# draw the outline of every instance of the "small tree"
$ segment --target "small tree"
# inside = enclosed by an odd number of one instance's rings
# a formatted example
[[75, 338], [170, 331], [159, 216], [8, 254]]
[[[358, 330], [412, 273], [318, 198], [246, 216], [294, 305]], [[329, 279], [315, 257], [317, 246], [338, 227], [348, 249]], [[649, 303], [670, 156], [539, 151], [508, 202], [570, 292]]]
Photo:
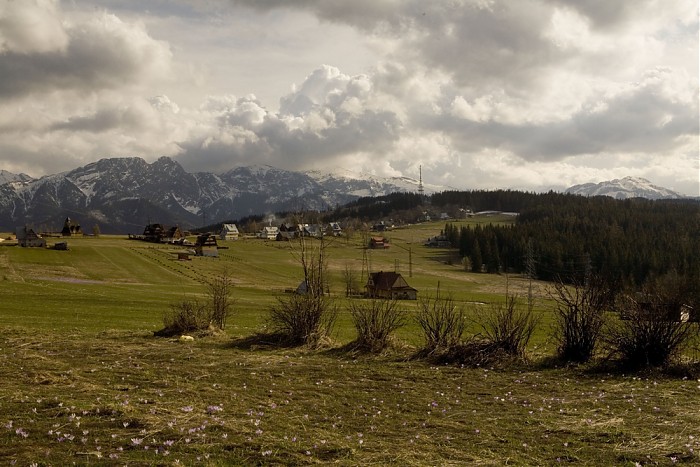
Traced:
[[349, 310], [358, 335], [355, 343], [357, 348], [371, 352], [380, 352], [389, 346], [392, 333], [406, 324], [405, 312], [400, 309], [396, 300], [374, 299], [349, 302]]
[[209, 299], [211, 300], [211, 323], [221, 329], [224, 329], [232, 307], [231, 295], [233, 286], [232, 280], [227, 269], [224, 269], [221, 275], [214, 278], [207, 283]]
[[465, 320], [463, 309], [457, 306], [455, 302], [451, 296], [441, 297], [439, 289], [434, 297], [421, 298], [418, 305], [417, 321], [421, 328], [425, 339], [425, 351], [432, 353], [438, 350], [447, 350], [459, 344], [465, 329]]
[[343, 278], [345, 285], [345, 296], [348, 297], [359, 294], [358, 276], [357, 272], [350, 267], [350, 265], [346, 264], [343, 273]]
[[556, 304], [554, 325], [559, 357], [565, 361], [577, 362], [581, 363], [589, 361], [593, 356], [603, 328], [605, 317], [605, 309], [611, 304], [614, 294], [613, 287], [600, 276], [589, 274], [586, 280], [582, 283], [566, 284], [560, 279], [554, 282], [550, 295]]

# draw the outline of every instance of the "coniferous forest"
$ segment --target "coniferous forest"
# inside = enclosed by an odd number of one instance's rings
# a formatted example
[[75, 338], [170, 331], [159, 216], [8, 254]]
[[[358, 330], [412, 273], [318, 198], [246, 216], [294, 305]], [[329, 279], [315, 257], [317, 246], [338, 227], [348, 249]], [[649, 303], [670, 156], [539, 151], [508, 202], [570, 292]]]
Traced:
[[[640, 199], [618, 200], [607, 197], [584, 197], [550, 192], [538, 195], [503, 191], [501, 199], [495, 193], [491, 193], [505, 209], [520, 212], [514, 225], [495, 225], [477, 226], [473, 229], [456, 227], [448, 222], [444, 232], [463, 257], [469, 258], [475, 271], [481, 266], [487, 272], [497, 272], [505, 269], [523, 273], [530, 267], [538, 278], [545, 280], [563, 279], [567, 281], [576, 280], [588, 272], [594, 272], [622, 285], [638, 286], [653, 278], [673, 273], [696, 282], [700, 274], [700, 203], [696, 200], [653, 200]], [[477, 198], [483, 200], [487, 195], [478, 193]]]

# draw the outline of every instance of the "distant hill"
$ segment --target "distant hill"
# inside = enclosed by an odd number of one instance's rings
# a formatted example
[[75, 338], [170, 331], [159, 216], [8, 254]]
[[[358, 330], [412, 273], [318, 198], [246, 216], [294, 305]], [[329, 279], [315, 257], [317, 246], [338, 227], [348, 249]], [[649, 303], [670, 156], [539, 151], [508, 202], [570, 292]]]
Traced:
[[598, 183], [590, 183], [575, 185], [565, 190], [566, 193], [575, 194], [586, 196], [607, 196], [619, 199], [637, 198], [656, 199], [677, 199], [684, 198], [684, 196], [668, 189], [654, 185], [649, 181], [643, 178], [635, 177], [625, 177], [625, 178], [606, 181]]
[[[418, 191], [419, 180], [407, 178], [384, 178], [350, 173], [332, 174], [315, 171], [299, 172], [283, 170], [268, 166], [239, 167], [220, 174], [204, 172], [188, 173], [178, 162], [163, 156], [151, 164], [138, 157], [125, 158], [107, 158], [70, 171], [34, 179], [24, 174], [18, 175], [4, 171], [0, 172], [0, 229], [12, 230], [19, 225], [32, 225], [41, 230], [60, 230], [67, 216], [82, 224], [84, 231], [89, 231], [92, 225], [98, 224], [103, 233], [141, 233], [148, 222], [155, 222], [171, 225], [177, 224], [186, 229], [221, 220], [283, 211], [324, 210], [344, 204], [365, 196], [380, 196], [395, 192]], [[437, 188], [425, 186], [426, 194]]]

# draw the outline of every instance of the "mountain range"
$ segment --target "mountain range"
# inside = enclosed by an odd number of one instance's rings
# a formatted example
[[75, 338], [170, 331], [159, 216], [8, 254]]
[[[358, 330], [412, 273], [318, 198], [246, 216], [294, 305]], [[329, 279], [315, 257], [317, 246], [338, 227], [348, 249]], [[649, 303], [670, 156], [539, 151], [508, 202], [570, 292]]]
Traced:
[[[418, 191], [419, 181], [407, 177], [384, 178], [348, 172], [329, 174], [316, 171], [302, 172], [287, 171], [267, 166], [239, 167], [221, 174], [204, 172], [188, 173], [178, 162], [163, 156], [151, 164], [138, 157], [126, 158], [107, 158], [70, 171], [34, 179], [25, 174], [15, 174], [5, 171], [0, 172], [0, 229], [13, 231], [18, 225], [32, 225], [42, 231], [60, 231], [66, 217], [71, 217], [89, 231], [97, 223], [102, 233], [141, 233], [145, 225], [153, 222], [190, 228], [218, 221], [237, 219], [245, 216], [285, 211], [322, 210], [335, 207], [365, 196], [378, 196], [399, 191]], [[448, 187], [424, 186], [426, 194]]]
[[[318, 171], [296, 172], [265, 166], [238, 167], [220, 174], [205, 172], [188, 173], [179, 163], [168, 157], [162, 157], [151, 163], [137, 157], [103, 159], [76, 169], [35, 179], [27, 175], [0, 171], [0, 230], [14, 231], [17, 226], [30, 225], [42, 231], [60, 231], [67, 216], [82, 225], [85, 232], [98, 224], [102, 233], [141, 233], [147, 224], [156, 222], [168, 225], [179, 225], [186, 229], [221, 221], [239, 219], [246, 216], [287, 211], [324, 210], [348, 203], [361, 197], [381, 196], [394, 192], [418, 192], [420, 180], [404, 177], [385, 178], [345, 171], [332, 174]], [[565, 192], [589, 196], [607, 195], [617, 198], [642, 197], [654, 199], [683, 197], [672, 191], [655, 186], [645, 179], [628, 177], [618, 180], [572, 186]], [[425, 194], [448, 190], [452, 188], [433, 185], [424, 185]]]

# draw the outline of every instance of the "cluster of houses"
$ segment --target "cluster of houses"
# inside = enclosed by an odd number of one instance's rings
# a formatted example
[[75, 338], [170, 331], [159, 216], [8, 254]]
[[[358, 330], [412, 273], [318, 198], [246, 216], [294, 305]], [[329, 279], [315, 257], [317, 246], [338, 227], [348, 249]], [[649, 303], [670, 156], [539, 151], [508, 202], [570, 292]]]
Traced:
[[333, 236], [337, 237], [342, 235], [342, 229], [339, 223], [334, 222], [326, 224], [303, 224], [283, 223], [278, 227], [270, 225], [262, 228], [257, 234], [257, 238], [281, 241], [287, 241], [302, 237], [320, 238], [326, 236]]

